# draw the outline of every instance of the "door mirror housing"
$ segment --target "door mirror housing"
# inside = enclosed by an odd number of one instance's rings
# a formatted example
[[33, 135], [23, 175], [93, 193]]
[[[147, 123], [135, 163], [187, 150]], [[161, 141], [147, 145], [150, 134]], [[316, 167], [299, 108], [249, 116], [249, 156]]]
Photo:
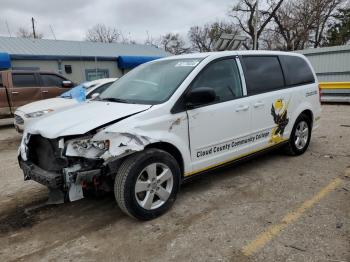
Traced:
[[215, 101], [216, 98], [216, 94], [214, 89], [210, 87], [201, 87], [191, 90], [186, 96], [186, 106], [189, 108], [193, 108], [202, 105], [209, 104]]
[[62, 81], [62, 87], [67, 88], [69, 88], [73, 86], [73, 85], [72, 81], [66, 80], [64, 81]]

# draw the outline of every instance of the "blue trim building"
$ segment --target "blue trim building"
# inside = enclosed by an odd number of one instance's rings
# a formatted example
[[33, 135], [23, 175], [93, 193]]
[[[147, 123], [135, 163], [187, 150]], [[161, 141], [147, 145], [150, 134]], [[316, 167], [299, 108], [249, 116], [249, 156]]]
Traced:
[[75, 82], [79, 82], [97, 79], [103, 77], [119, 77], [133, 68], [143, 63], [169, 55], [163, 50], [153, 46], [134, 44], [106, 43], [100, 43], [81, 41], [49, 40], [47, 39], [30, 39], [11, 37], [0, 37], [0, 70], [11, 68], [15, 70], [33, 70], [52, 71], [61, 74]]

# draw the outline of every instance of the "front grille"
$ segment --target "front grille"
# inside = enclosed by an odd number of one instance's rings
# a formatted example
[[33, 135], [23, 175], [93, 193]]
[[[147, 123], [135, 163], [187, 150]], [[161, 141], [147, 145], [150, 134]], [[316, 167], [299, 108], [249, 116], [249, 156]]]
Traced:
[[21, 124], [19, 125], [24, 124], [24, 121], [22, 117], [15, 114], [14, 117], [15, 123], [17, 124]]
[[48, 139], [43, 137], [39, 135], [31, 135], [28, 145], [29, 154], [28, 155], [29, 160], [44, 170], [57, 172], [63, 170], [61, 169], [67, 166], [67, 160], [61, 156], [61, 150], [58, 146], [58, 139]]

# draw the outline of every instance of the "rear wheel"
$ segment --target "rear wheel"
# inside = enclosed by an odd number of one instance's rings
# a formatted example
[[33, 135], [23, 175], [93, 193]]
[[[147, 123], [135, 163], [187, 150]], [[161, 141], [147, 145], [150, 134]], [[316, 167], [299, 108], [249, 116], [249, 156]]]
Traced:
[[311, 121], [308, 116], [301, 114], [297, 119], [292, 130], [292, 131], [287, 148], [287, 152], [293, 155], [300, 155], [304, 153], [307, 149], [309, 145], [311, 137], [311, 131], [312, 127], [311, 125]]
[[143, 220], [147, 220], [155, 218], [166, 212], [172, 205], [175, 200], [179, 188], [180, 178], [180, 170], [177, 161], [168, 153], [162, 150], [156, 149], [146, 149], [146, 150], [130, 156], [123, 162], [116, 176], [114, 190], [116, 200], [119, 206], [124, 212], [133, 217]]

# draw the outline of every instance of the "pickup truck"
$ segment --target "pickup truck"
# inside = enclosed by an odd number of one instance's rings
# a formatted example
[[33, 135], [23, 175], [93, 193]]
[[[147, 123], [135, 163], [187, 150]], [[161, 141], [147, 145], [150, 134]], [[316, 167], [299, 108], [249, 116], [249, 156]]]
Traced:
[[40, 100], [55, 97], [66, 91], [74, 85], [73, 82], [58, 74], [50, 72], [36, 71], [24, 71], [6, 70], [4, 71], [0, 71], [0, 119], [13, 117], [16, 108], [29, 103]]

